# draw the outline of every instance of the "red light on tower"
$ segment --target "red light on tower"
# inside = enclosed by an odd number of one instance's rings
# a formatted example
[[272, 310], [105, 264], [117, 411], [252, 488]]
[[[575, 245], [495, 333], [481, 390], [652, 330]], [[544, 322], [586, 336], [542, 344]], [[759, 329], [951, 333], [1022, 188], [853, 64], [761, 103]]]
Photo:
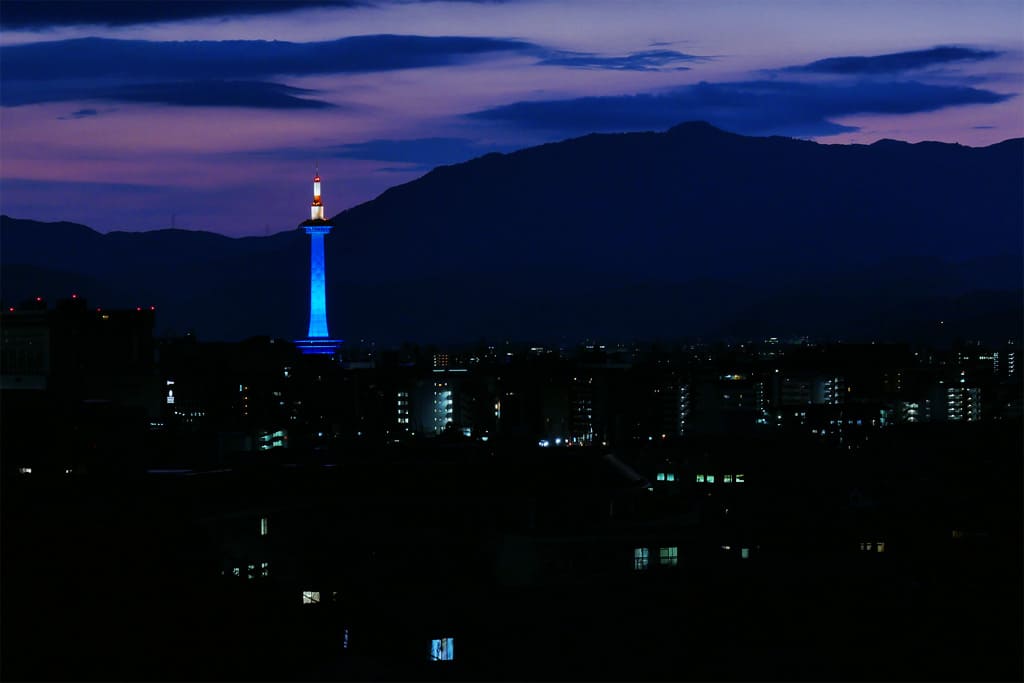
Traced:
[[151, 305], [149, 308], [150, 311], [155, 311], [155, 306]]
[[15, 308], [14, 307], [10, 307], [9, 310], [9, 312], [14, 312], [15, 310]]
[[72, 295], [72, 299], [77, 299], [78, 297], [77, 293], [73, 293]]
[[141, 307], [136, 307], [138, 308], [135, 310], [140, 311], [142, 310]]
[[35, 298], [36, 302], [40, 302], [42, 301], [42, 297], [38, 296]]

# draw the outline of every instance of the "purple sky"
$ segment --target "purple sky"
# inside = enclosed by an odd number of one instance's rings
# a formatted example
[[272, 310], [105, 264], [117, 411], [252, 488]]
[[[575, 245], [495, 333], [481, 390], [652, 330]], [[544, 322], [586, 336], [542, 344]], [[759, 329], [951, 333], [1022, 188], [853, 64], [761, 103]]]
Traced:
[[239, 235], [278, 232], [307, 218], [313, 162], [319, 161], [329, 215], [372, 198], [390, 186], [414, 179], [435, 165], [599, 131], [658, 130], [695, 118], [746, 134], [784, 134], [831, 143], [869, 143], [881, 138], [984, 145], [1024, 135], [1024, 5], [1018, 1], [723, 2], [601, 1], [395, 2], [312, 4], [290, 11], [219, 15], [217, 7], [193, 3], [115, 3], [62, 13], [60, 4], [6, 2], [0, 41], [0, 211], [16, 217], [83, 222], [101, 230], [144, 230], [176, 226]]

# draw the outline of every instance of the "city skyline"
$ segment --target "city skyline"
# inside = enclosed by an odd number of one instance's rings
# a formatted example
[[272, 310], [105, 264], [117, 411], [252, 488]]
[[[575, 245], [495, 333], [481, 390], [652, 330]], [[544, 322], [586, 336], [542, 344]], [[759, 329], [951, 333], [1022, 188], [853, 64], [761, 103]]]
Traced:
[[325, 199], [336, 212], [371, 199], [387, 188], [417, 178], [434, 166], [596, 132], [663, 130], [686, 120], [707, 120], [725, 130], [754, 135], [779, 134], [830, 143], [870, 143], [883, 138], [944, 141], [980, 147], [1024, 135], [1021, 7], [1014, 2], [836, 5], [829, 3], [648, 3], [635, 4], [526, 2], [304, 3], [284, 13], [272, 2], [253, 12], [232, 3], [194, 3], [178, 11], [167, 3], [97, 3], [91, 10], [33, 10], [30, 3], [5, 3], [0, 46], [3, 59], [2, 212], [14, 217], [81, 222], [100, 230], [202, 229], [238, 237], [293, 229], [295, 207], [309, 195], [306, 183], [314, 158], [330, 168], [331, 190]]

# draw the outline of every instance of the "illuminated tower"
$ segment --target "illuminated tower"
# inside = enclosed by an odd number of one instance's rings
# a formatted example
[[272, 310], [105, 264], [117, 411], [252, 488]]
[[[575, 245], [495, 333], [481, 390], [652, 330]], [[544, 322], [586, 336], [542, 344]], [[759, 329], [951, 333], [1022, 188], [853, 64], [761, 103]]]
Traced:
[[305, 354], [334, 354], [342, 340], [329, 338], [326, 308], [326, 277], [324, 251], [324, 237], [329, 234], [333, 227], [324, 217], [324, 209], [321, 197], [320, 177], [317, 171], [314, 177], [313, 200], [311, 206], [311, 218], [300, 225], [310, 237], [311, 248], [310, 273], [310, 306], [308, 338], [295, 342]]

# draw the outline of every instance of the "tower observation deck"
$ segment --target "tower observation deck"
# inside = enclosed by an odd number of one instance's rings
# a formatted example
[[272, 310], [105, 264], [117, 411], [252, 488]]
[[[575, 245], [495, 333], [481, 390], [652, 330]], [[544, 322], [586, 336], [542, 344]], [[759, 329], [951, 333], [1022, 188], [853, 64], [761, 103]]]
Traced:
[[303, 222], [299, 225], [310, 237], [311, 250], [310, 267], [310, 306], [308, 338], [296, 341], [296, 345], [304, 354], [315, 354], [334, 355], [343, 340], [330, 338], [328, 327], [326, 307], [326, 276], [324, 246], [324, 240], [334, 227], [324, 217], [324, 209], [321, 197], [321, 181], [318, 171], [314, 177], [313, 200], [311, 206], [311, 218]]

